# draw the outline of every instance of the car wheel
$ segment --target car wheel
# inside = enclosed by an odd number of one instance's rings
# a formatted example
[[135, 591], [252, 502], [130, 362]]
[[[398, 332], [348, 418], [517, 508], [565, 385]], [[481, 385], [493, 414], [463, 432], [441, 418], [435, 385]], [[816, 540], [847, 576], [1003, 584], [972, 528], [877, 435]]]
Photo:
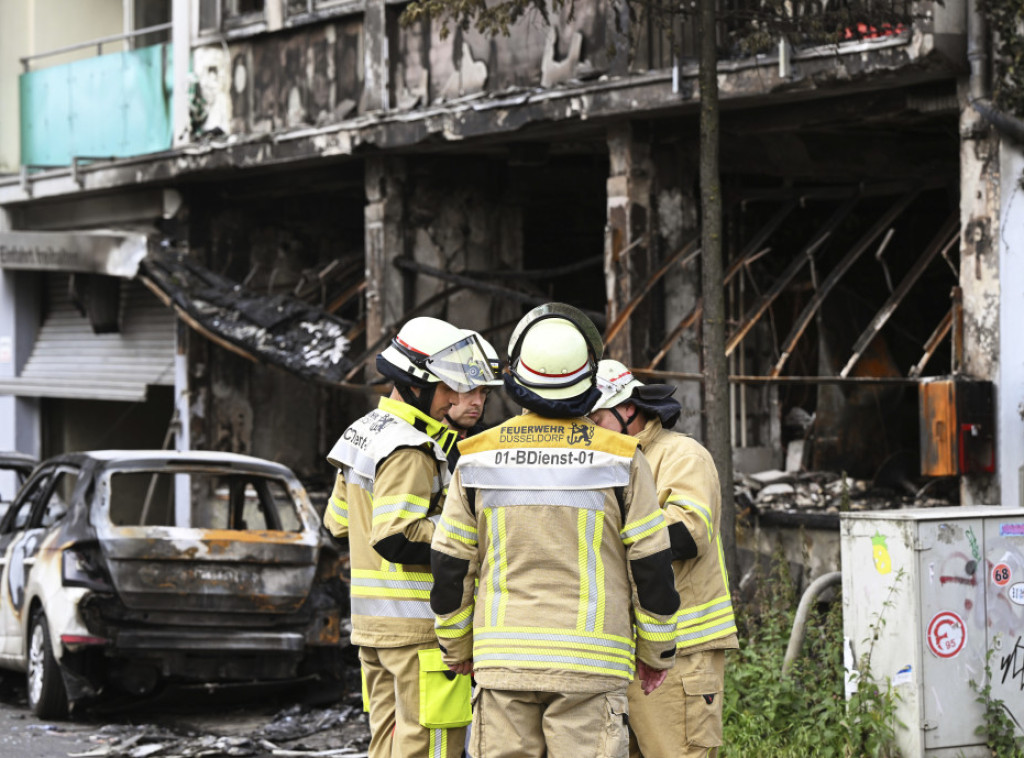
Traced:
[[64, 718], [68, 712], [68, 703], [67, 694], [61, 672], [52, 651], [47, 621], [44, 613], [39, 611], [33, 616], [30, 627], [27, 668], [27, 687], [29, 704], [33, 712], [40, 718]]

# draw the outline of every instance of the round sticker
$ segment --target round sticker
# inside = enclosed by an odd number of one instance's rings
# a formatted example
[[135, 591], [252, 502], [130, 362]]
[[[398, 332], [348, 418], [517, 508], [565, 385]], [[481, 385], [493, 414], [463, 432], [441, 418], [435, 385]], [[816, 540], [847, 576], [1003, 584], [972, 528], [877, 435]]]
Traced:
[[1024, 605], [1024, 582], [1018, 582], [1010, 587], [1007, 592], [1010, 600], [1014, 603], [1020, 605]]
[[955, 612], [943, 611], [934, 616], [928, 626], [927, 635], [929, 647], [934, 654], [941, 658], [953, 658], [962, 650], [966, 641], [966, 627], [963, 621]]
[[1011, 575], [1010, 569], [1008, 565], [1004, 563], [1000, 563], [993, 568], [991, 574], [993, 583], [999, 586], [1004, 586], [1009, 583]]

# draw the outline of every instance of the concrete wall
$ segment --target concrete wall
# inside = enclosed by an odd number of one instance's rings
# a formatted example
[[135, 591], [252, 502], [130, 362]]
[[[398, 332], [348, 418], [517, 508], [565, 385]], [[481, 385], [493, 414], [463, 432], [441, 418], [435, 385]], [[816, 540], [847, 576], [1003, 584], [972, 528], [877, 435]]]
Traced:
[[1000, 149], [1001, 202], [998, 247], [1000, 283], [999, 383], [997, 401], [998, 462], [1002, 504], [1011, 507], [1021, 506], [1020, 468], [1024, 462], [1024, 342], [1020, 335], [1020, 325], [1024, 319], [1024, 190], [1020, 184], [1024, 175], [1024, 153], [1004, 141]]
[[[19, 76], [22, 70], [19, 57], [39, 53], [123, 31], [123, 0], [0, 0], [0, 107], [0, 173], [17, 172], [20, 161], [20, 147]], [[94, 56], [95, 48], [85, 49], [33, 62], [33, 70]], [[113, 52], [124, 49], [122, 44], [104, 45], [104, 52]]]
[[[972, 377], [996, 382], [998, 396], [1001, 369], [1000, 340], [1000, 259], [1003, 246], [1000, 230], [1000, 152], [998, 136], [966, 102], [966, 84], [961, 84], [960, 98], [962, 103], [960, 133], [965, 136], [961, 141], [961, 236], [960, 285], [963, 295], [963, 354], [962, 371]], [[982, 474], [962, 477], [961, 498], [964, 505], [997, 504], [1002, 500], [998, 475]], [[1016, 467], [1015, 462], [1004, 457], [996, 465]], [[1011, 321], [1007, 326], [1012, 329], [1017, 326]]]
[[[0, 270], [0, 377], [8, 378], [15, 377], [28, 358], [39, 324], [38, 285], [32, 273]], [[40, 404], [38, 399], [0, 395], [0, 450], [15, 450], [37, 456], [41, 453]], [[8, 214], [0, 208], [0, 233], [11, 228]]]

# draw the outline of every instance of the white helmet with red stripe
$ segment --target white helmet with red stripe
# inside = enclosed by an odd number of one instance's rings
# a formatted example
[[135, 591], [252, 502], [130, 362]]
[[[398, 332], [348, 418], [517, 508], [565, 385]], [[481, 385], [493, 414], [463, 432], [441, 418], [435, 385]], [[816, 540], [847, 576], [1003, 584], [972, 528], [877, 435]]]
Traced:
[[445, 321], [430, 317], [416, 317], [407, 322], [377, 359], [377, 367], [380, 373], [400, 384], [423, 388], [442, 382], [457, 392], [465, 392], [496, 380], [496, 376], [478, 334], [462, 330]]
[[600, 361], [597, 371], [596, 384], [602, 395], [592, 410], [612, 409], [631, 398], [634, 388], [644, 386], [642, 382], [636, 379], [630, 369], [620, 362], [612, 359], [605, 359]]
[[545, 400], [559, 401], [579, 397], [593, 388], [597, 364], [604, 350], [600, 334], [589, 318], [578, 309], [561, 303], [551, 303], [531, 310], [518, 324], [511, 337], [509, 347], [509, 364], [511, 377], [517, 385]]

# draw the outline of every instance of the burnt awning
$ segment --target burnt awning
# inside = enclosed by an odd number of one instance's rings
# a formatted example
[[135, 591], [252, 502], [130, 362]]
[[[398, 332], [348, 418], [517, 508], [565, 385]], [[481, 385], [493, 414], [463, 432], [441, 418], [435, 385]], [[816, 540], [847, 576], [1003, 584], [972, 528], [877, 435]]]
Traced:
[[140, 264], [138, 277], [190, 327], [221, 346], [254, 361], [277, 366], [308, 380], [330, 385], [339, 385], [353, 365], [348, 357], [349, 343], [346, 333], [353, 328], [353, 324], [296, 298], [284, 294], [262, 295], [246, 290], [239, 284], [203, 267], [181, 252], [152, 251]]

